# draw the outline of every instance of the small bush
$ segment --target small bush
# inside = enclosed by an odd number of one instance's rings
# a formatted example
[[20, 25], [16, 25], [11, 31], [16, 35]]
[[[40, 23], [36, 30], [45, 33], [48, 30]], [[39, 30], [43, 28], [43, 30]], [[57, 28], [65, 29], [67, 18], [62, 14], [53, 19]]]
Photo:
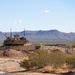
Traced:
[[70, 55], [72, 56], [68, 56], [66, 60], [66, 62], [69, 68], [75, 68], [75, 55]]
[[32, 69], [31, 68], [31, 66], [29, 60], [24, 60], [20, 62], [20, 66], [28, 70]]
[[48, 63], [49, 58], [48, 60], [48, 58], [49, 54], [48, 56], [49, 53], [47, 51], [39, 50], [38, 51], [29, 55], [29, 60], [24, 60], [20, 62], [20, 66], [28, 70], [31, 69], [35, 69], [43, 67], [47, 65]]
[[44, 50], [38, 50], [38, 51], [29, 55], [29, 60], [25, 60], [21, 61], [20, 66], [28, 70], [28, 69], [32, 69], [36, 70], [37, 68], [41, 68], [47, 66], [51, 66], [55, 68], [57, 68], [61, 66], [65, 63], [65, 56], [63, 54], [59, 53], [50, 53]]
[[61, 53], [51, 53], [49, 57], [49, 62], [52, 67], [53, 65], [53, 68], [57, 68], [62, 66], [65, 62], [66, 58], [65, 60], [65, 55]]
[[49, 58], [49, 53], [47, 51], [43, 50], [41, 50], [37, 51], [37, 52], [30, 55], [29, 57], [33, 66], [34, 67], [38, 68], [43, 67], [47, 65], [48, 65], [49, 61], [48, 63], [49, 59], [48, 56]]

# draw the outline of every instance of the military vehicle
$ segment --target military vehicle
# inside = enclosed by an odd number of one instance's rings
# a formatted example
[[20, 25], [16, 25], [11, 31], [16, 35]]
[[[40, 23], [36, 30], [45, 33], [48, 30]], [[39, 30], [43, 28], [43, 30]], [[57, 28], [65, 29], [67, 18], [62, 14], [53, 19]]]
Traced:
[[19, 34], [16, 34], [12, 36], [12, 32], [10, 32], [10, 36], [7, 36], [5, 33], [6, 38], [3, 43], [3, 44], [0, 48], [2, 50], [14, 49], [17, 50], [35, 50], [40, 48], [40, 45], [34, 44], [28, 43], [30, 42], [26, 39], [25, 34], [25, 30], [24, 32], [24, 36], [21, 37]]
[[12, 33], [10, 31], [10, 37], [8, 37], [5, 33], [6, 39], [7, 40], [4, 40], [3, 46], [16, 46], [23, 45], [29, 42], [25, 37], [25, 30], [24, 32], [24, 36], [20, 37], [20, 35], [19, 34], [15, 34], [12, 38]]

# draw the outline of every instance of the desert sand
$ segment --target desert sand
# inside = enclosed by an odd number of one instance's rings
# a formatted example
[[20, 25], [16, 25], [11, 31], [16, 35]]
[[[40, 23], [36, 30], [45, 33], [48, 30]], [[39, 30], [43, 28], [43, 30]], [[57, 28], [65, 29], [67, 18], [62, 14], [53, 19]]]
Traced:
[[[57, 73], [56, 74], [53, 74], [53, 73], [41, 73], [41, 72], [40, 73], [39, 72], [37, 73], [37, 72], [28, 72], [27, 71], [25, 72], [25, 69], [21, 67], [20, 66], [19, 64], [21, 60], [22, 61], [23, 59], [27, 59], [27, 54], [29, 53], [27, 51], [22, 50], [20, 51], [20, 50], [9, 49], [4, 51], [3, 50], [0, 50], [0, 71], [5, 71], [6, 73], [5, 74], [2, 74], [2, 75], [58, 75], [59, 74], [60, 75], [60, 73], [65, 73], [65, 72], [69, 72], [67, 70], [64, 70], [62, 71], [62, 70], [59, 70], [59, 71], [57, 70]], [[69, 75], [74, 75], [74, 74], [69, 74]], [[68, 74], [64, 74], [64, 75], [68, 75]], [[0, 74], [1, 75], [1, 74]], [[63, 75], [63, 74], [62, 75]]]
[[[13, 58], [7, 58], [6, 56], [5, 58], [0, 58], [0, 71], [5, 71], [6, 72], [5, 74], [2, 74], [2, 75], [56, 75], [56, 74], [50, 74], [50, 73], [49, 74], [48, 73], [47, 74], [46, 73], [44, 74], [44, 73], [36, 73], [36, 72], [25, 72], [25, 69], [21, 68], [19, 64], [20, 61], [23, 60], [24, 58], [23, 59], [21, 58], [19, 59], [19, 58], [14, 58], [14, 59]], [[1, 74], [0, 75], [1, 75]]]

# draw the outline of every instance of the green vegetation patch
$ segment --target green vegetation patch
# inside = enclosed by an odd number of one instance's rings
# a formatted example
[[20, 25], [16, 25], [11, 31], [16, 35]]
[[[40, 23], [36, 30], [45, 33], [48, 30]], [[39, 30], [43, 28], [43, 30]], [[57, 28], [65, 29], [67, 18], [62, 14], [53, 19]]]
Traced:
[[44, 50], [38, 50], [38, 51], [29, 55], [29, 60], [24, 60], [20, 62], [20, 66], [28, 70], [33, 69], [35, 70], [39, 68], [42, 68], [46, 66], [52, 66], [53, 68], [57, 68], [62, 66], [63, 64], [64, 66], [65, 60], [65, 55], [61, 53], [49, 53], [48, 51]]
[[67, 64], [69, 68], [75, 68], [75, 55], [69, 55], [71, 56], [67, 56], [66, 60], [66, 64]]

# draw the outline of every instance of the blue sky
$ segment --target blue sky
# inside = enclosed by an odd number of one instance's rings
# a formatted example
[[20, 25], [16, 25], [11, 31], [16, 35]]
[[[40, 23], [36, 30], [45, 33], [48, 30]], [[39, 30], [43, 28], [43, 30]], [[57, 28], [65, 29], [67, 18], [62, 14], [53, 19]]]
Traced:
[[12, 29], [12, 31], [23, 31], [24, 27], [27, 30], [49, 30], [56, 29], [63, 32], [75, 32], [75, 0], [0, 0], [0, 31], [5, 32], [11, 31], [10, 30], [11, 27]]

